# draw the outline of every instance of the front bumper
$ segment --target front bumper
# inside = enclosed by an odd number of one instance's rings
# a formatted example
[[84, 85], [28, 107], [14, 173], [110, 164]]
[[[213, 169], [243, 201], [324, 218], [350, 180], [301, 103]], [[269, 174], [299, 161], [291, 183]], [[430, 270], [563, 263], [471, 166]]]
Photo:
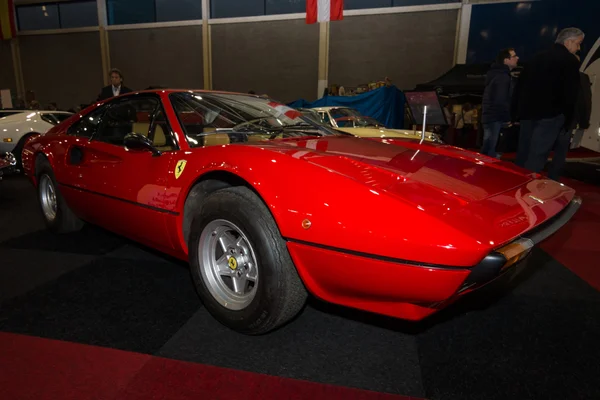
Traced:
[[491, 253], [475, 266], [470, 268], [442, 266], [417, 265], [399, 260], [393, 260], [314, 244], [288, 240], [287, 245], [290, 255], [305, 286], [316, 297], [331, 303], [403, 319], [416, 321], [421, 320], [448, 306], [467, 294], [491, 283], [502, 277], [514, 276], [522, 270], [533, 247], [560, 229], [575, 213], [581, 205], [581, 199], [577, 197], [558, 214], [533, 230]]
[[471, 272], [459, 290], [459, 294], [485, 284], [495, 279], [507, 271], [514, 268], [529, 255], [533, 247], [552, 235], [565, 225], [573, 216], [580, 207], [582, 203], [582, 199], [577, 195], [566, 208], [549, 220], [525, 234], [509, 244], [493, 252], [486, 257], [477, 265], [471, 269]]

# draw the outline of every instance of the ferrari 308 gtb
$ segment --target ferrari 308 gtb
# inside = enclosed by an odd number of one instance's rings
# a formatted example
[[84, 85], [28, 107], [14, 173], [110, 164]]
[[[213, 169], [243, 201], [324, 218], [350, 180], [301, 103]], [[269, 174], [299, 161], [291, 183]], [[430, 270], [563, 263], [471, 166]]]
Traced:
[[193, 283], [205, 307], [223, 324], [245, 334], [262, 334], [281, 326], [300, 312], [309, 293], [324, 301], [402, 319], [421, 320], [464, 295], [521, 266], [534, 246], [568, 222], [582, 202], [571, 188], [496, 159], [443, 144], [396, 138], [361, 138], [333, 129], [270, 99], [250, 95], [207, 91], [153, 90], [123, 95], [91, 106], [59, 124], [46, 133], [33, 136], [26, 143], [22, 154], [24, 170], [37, 189], [41, 211], [50, 229], [57, 232], [76, 231], [89, 222], [189, 262]]

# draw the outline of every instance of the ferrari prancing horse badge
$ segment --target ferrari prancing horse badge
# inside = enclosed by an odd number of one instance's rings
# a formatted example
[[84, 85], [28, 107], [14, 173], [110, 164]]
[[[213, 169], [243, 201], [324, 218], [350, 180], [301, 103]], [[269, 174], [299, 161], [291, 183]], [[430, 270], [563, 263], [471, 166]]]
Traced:
[[186, 160], [179, 160], [176, 165], [175, 170], [175, 178], [177, 179], [180, 177], [184, 170], [187, 162]]

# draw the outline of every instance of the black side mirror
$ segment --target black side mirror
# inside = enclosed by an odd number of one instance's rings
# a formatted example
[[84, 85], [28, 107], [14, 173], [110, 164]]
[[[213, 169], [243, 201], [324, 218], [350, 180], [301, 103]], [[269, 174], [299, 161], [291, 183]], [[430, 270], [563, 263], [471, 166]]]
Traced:
[[152, 152], [153, 156], [159, 156], [162, 154], [153, 144], [151, 140], [147, 137], [138, 133], [128, 133], [124, 138], [124, 144], [127, 149], [134, 150], [148, 151]]

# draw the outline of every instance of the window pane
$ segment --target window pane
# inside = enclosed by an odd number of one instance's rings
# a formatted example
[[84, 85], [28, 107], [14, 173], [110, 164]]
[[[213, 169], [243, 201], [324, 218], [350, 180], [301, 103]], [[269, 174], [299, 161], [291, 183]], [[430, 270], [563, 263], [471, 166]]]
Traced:
[[422, 5], [437, 4], [454, 3], [461, 2], [461, 0], [393, 0], [393, 6], [397, 7], [400, 6], [411, 6]]
[[52, 29], [59, 29], [60, 27], [58, 13], [58, 9], [56, 5], [44, 5], [40, 6], [27, 6], [17, 7], [17, 13], [19, 30], [29, 30]]
[[345, 0], [344, 4], [344, 8], [348, 10], [353, 9], [367, 9], [371, 8], [392, 7], [392, 0]]
[[87, 1], [85, 2], [61, 3], [58, 4], [60, 13], [60, 23], [62, 28], [72, 28], [92, 26], [98, 26], [97, 4], [96, 1]]
[[105, 107], [101, 107], [97, 109], [73, 124], [69, 129], [68, 132], [69, 135], [84, 137], [90, 138], [96, 131], [99, 125], [102, 116], [105, 110]]
[[159, 104], [157, 99], [151, 98], [136, 98], [119, 101], [109, 107], [102, 119], [101, 126], [96, 135], [94, 136], [96, 140], [116, 145], [124, 145], [124, 137], [128, 134], [133, 132], [141, 134], [148, 138], [154, 112]]
[[202, 19], [202, 0], [156, 0], [156, 13], [158, 22], [169, 21], [191, 20]]
[[156, 21], [155, 8], [155, 4], [154, 0], [107, 0], [108, 25], [130, 24], [154, 22]]
[[265, 15], [265, 0], [220, 0], [216, 1], [211, 1], [211, 18], [220, 18], [237, 17], [250, 16]]
[[266, 14], [269, 15], [282, 14], [297, 13], [301, 13], [306, 11], [306, 0], [266, 0]]

